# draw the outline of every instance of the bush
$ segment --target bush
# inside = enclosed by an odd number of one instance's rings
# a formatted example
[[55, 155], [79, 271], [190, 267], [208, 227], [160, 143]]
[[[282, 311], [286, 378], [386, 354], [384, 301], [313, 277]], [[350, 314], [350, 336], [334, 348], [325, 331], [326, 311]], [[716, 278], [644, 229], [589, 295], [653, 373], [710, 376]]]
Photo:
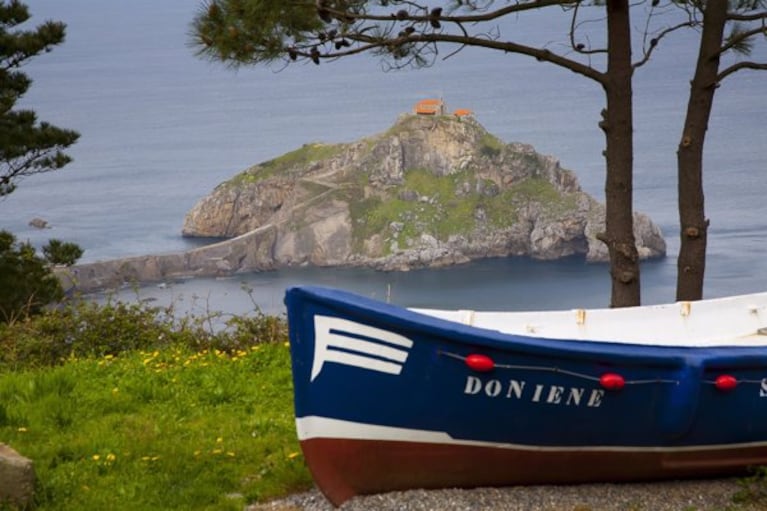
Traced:
[[231, 332], [230, 336], [233, 342], [232, 348], [235, 349], [262, 343], [282, 342], [287, 340], [288, 336], [287, 322], [282, 317], [266, 315], [259, 311], [255, 316], [235, 316], [226, 323]]
[[46, 305], [60, 300], [64, 295], [59, 281], [52, 273], [45, 260], [37, 255], [35, 249], [28, 243], [18, 243], [13, 235], [6, 231], [0, 231], [0, 322], [8, 323], [29, 315], [38, 314]]
[[72, 266], [83, 254], [83, 249], [76, 244], [62, 241], [57, 239], [50, 239], [48, 243], [42, 249], [46, 260], [50, 263], [56, 265], [61, 265]]
[[219, 350], [229, 353], [264, 343], [287, 342], [287, 323], [283, 318], [258, 314], [254, 317], [236, 317], [227, 322], [226, 328], [215, 330], [210, 326], [209, 318], [189, 316], [175, 318], [173, 307], [157, 307], [142, 303], [108, 302], [102, 305], [82, 300], [73, 300], [68, 303], [36, 317], [6, 325], [0, 324], [0, 368], [58, 365], [70, 358], [92, 356], [100, 357], [138, 350], [151, 350], [180, 345], [196, 350]]

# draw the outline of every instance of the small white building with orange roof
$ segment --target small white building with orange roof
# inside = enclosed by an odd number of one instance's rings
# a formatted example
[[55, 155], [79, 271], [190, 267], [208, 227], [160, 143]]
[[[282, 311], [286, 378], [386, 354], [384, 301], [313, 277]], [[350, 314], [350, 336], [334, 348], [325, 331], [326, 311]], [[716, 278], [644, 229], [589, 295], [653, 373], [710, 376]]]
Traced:
[[445, 105], [442, 99], [424, 99], [417, 102], [414, 108], [414, 113], [418, 115], [444, 115], [445, 111]]
[[[445, 102], [441, 99], [428, 98], [418, 101], [415, 105], [413, 109], [414, 114], [419, 115], [435, 116], [436, 115], [445, 115], [447, 112], [447, 108]], [[470, 109], [462, 108], [454, 110], [453, 114], [457, 117], [463, 117], [473, 115], [473, 113]]]

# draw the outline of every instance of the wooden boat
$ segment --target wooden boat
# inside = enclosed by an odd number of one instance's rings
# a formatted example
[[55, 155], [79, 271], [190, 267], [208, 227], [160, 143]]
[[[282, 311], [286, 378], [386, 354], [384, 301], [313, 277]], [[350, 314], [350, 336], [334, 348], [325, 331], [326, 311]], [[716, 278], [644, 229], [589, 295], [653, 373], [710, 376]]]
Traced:
[[416, 488], [466, 487], [627, 481], [733, 475], [767, 462], [767, 293], [701, 301], [618, 309], [504, 313], [464, 311], [408, 310], [338, 290], [308, 287], [289, 288], [286, 295], [290, 334], [297, 431], [305, 459], [319, 489], [337, 506], [355, 495]]

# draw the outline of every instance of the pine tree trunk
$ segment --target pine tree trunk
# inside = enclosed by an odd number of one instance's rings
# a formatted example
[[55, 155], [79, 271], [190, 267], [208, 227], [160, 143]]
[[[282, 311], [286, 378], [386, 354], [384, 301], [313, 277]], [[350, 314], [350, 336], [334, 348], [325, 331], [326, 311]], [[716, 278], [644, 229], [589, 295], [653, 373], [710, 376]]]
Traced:
[[705, 217], [703, 181], [702, 176], [704, 143], [716, 87], [719, 68], [719, 53], [723, 37], [728, 4], [727, 0], [710, 0], [705, 8], [699, 53], [694, 77], [692, 81], [682, 137], [677, 150], [678, 170], [678, 202], [680, 225], [680, 249], [677, 264], [678, 269], [676, 298], [681, 301], [698, 300], [702, 298], [705, 269], [708, 221]]
[[608, 34], [608, 67], [604, 84], [607, 106], [600, 124], [606, 136], [606, 231], [600, 238], [607, 244], [610, 259], [612, 288], [610, 307], [638, 306], [641, 301], [639, 260], [633, 230], [633, 140], [631, 48], [629, 4], [627, 0], [607, 0]]

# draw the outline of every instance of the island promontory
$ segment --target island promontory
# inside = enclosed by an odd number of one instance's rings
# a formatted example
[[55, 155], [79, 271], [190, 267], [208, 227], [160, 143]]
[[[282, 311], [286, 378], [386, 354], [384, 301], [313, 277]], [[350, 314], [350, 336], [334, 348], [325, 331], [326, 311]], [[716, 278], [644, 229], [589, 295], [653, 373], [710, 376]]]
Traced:
[[[259, 230], [258, 246], [249, 248], [249, 265], [263, 268], [307, 264], [319, 266], [366, 266], [384, 270], [402, 270], [449, 265], [485, 257], [522, 256], [548, 260], [581, 254], [589, 261], [607, 261], [607, 248], [595, 236], [604, 229], [604, 206], [582, 190], [574, 173], [561, 167], [558, 159], [537, 153], [532, 146], [521, 143], [505, 143], [484, 129], [472, 116], [404, 114], [388, 131], [353, 143], [333, 144], [312, 143], [269, 161], [252, 166], [219, 185], [185, 216], [183, 235], [232, 239]], [[635, 213], [635, 232], [640, 258], [665, 256], [665, 243], [660, 230], [645, 214]]]

